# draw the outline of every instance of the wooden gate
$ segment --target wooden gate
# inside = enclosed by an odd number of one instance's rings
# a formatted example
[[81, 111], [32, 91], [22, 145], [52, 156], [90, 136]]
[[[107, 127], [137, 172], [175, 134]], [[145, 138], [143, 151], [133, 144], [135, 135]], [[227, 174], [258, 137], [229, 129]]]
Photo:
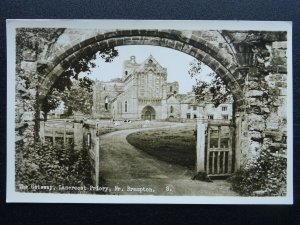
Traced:
[[233, 141], [232, 143], [233, 138], [233, 134], [234, 130], [232, 124], [230, 124], [230, 121], [224, 121], [220, 122], [216, 121], [208, 121], [207, 128], [205, 144], [206, 142], [206, 149], [205, 153], [206, 157], [205, 164], [207, 174], [211, 176], [226, 176], [231, 174], [233, 170]]

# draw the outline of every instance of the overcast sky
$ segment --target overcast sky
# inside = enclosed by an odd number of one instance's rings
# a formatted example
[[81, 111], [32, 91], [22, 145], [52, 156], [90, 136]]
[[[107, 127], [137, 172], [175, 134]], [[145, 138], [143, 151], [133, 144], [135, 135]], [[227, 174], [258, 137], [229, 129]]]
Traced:
[[[95, 62], [97, 66], [92, 71], [91, 75], [89, 75], [90, 78], [95, 80], [96, 79], [104, 81], [108, 81], [114, 78], [121, 77], [122, 73], [122, 68], [124, 60], [130, 59], [130, 56], [136, 56], [136, 62], [141, 63], [148, 58], [150, 54], [159, 62], [161, 66], [167, 68], [168, 75], [167, 80], [168, 82], [179, 81], [179, 93], [184, 93], [188, 92], [192, 90], [192, 85], [195, 85], [195, 80], [191, 78], [188, 73], [189, 67], [190, 62], [192, 62], [194, 58], [184, 53], [171, 49], [163, 47], [156, 46], [136, 45], [138, 46], [131, 45], [129, 46], [123, 46], [117, 47], [119, 52], [119, 56], [115, 58], [113, 62], [109, 63], [105, 63], [103, 59], [97, 59]], [[206, 75], [213, 71], [208, 67], [206, 65], [201, 74], [201, 78], [205, 80], [209, 79]]]

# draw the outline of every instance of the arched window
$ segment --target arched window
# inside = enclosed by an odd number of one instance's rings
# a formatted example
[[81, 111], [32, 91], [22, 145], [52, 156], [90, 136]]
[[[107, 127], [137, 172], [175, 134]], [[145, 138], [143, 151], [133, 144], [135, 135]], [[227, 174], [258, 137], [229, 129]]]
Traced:
[[125, 101], [125, 112], [127, 112], [127, 108], [128, 106], [127, 101]]
[[106, 95], [105, 100], [105, 110], [108, 110], [108, 97]]
[[125, 71], [125, 75], [128, 75], [128, 71]]
[[170, 113], [173, 113], [173, 106], [170, 106]]

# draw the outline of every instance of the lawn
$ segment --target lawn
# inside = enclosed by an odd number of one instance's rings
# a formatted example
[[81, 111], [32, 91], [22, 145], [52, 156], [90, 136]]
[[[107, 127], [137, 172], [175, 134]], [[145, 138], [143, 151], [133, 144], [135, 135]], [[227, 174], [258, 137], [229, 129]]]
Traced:
[[127, 136], [127, 141], [134, 146], [141, 150], [158, 159], [169, 163], [178, 165], [186, 167], [192, 170], [195, 168], [196, 146], [196, 139], [193, 133], [193, 129], [185, 127], [186, 128], [161, 129], [153, 131], [144, 131], [131, 134]]

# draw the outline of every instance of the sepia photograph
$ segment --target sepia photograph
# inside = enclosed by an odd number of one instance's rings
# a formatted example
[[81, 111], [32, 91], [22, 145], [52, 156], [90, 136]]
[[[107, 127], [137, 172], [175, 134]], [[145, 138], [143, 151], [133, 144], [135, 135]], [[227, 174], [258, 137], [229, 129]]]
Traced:
[[7, 20], [7, 116], [7, 202], [60, 202], [91, 203], [173, 203], [198, 204], [293, 204], [293, 184], [292, 77], [292, 22], [228, 21], [166, 21], [138, 20]]

